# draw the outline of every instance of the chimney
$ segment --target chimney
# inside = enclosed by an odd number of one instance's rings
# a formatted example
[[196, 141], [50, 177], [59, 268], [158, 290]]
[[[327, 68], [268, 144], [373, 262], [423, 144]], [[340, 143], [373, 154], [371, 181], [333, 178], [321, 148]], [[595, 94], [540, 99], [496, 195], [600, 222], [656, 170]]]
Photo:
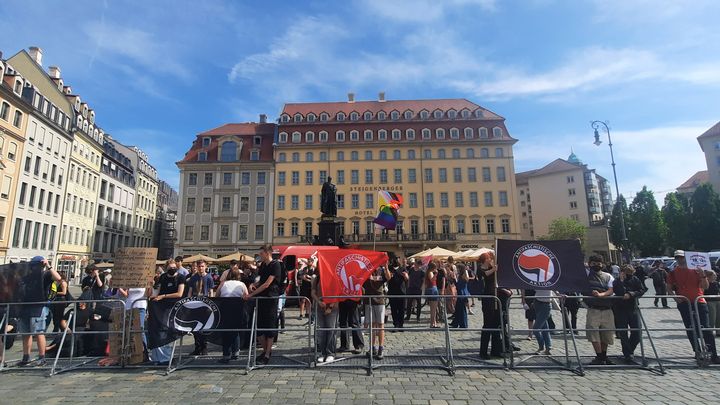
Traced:
[[34, 46], [30, 47], [29, 48], [29, 54], [32, 59], [39, 65], [42, 66], [42, 55], [43, 57], [42, 49], [38, 47]]
[[385, 92], [383, 91], [381, 92], [379, 92], [379, 97], [378, 95], [379, 100], [377, 101], [381, 102], [385, 102]]
[[267, 115], [265, 114], [260, 114], [259, 119], [260, 123], [263, 124], [267, 123]]
[[59, 67], [55, 66], [50, 66], [48, 69], [48, 73], [50, 77], [56, 79], [60, 79], [61, 77], [61, 72]]
[[355, 101], [355, 94], [353, 92], [349, 92], [348, 95], [348, 103], [354, 103]]

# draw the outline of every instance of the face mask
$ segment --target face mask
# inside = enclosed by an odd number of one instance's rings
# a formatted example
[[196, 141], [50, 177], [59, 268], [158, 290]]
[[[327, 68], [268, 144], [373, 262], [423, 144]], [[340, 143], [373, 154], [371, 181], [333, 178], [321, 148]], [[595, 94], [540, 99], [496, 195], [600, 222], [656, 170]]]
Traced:
[[592, 265], [594, 266], [590, 266], [591, 270], [598, 272], [602, 271], [603, 267], [600, 265]]
[[169, 268], [167, 271], [167, 273], [171, 276], [173, 276], [177, 271], [177, 269], [173, 268]]

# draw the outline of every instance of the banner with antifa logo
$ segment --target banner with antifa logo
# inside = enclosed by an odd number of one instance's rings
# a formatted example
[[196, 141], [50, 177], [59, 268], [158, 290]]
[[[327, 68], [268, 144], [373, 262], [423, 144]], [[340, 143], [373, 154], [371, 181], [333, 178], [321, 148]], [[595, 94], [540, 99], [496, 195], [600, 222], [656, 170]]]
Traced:
[[[318, 251], [318, 257], [321, 288], [323, 296], [362, 296], [362, 286], [376, 268], [388, 262], [388, 255], [384, 252], [360, 250], [342, 249], [336, 250]], [[324, 302], [337, 302], [341, 300], [337, 298], [323, 299]]]
[[207, 340], [215, 344], [222, 344], [222, 337], [221, 332], [214, 332], [219, 329], [248, 329], [248, 303], [241, 298], [237, 297], [214, 298], [198, 296], [180, 299], [153, 301], [149, 302], [148, 337], [148, 345], [150, 349], [159, 347], [172, 342], [184, 334], [195, 332], [207, 334]]
[[497, 240], [497, 281], [499, 287], [514, 289], [552, 290], [564, 292], [573, 292], [586, 291], [589, 287], [583, 259], [583, 255], [579, 240], [531, 241], [505, 240]]

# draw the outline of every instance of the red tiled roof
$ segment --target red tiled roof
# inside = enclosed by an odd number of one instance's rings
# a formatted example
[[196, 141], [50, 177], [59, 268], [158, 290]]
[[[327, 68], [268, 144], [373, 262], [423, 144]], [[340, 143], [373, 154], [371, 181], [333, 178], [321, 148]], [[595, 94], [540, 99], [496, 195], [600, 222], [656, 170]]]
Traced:
[[[243, 143], [239, 162], [250, 162], [250, 152], [253, 147], [254, 136], [262, 136], [262, 143], [260, 149], [260, 158], [259, 162], [269, 162], [273, 161], [273, 146], [275, 130], [276, 125], [271, 123], [230, 123], [198, 134], [191, 147], [184, 157], [179, 163], [198, 163], [219, 162], [219, 140], [224, 137], [229, 136], [240, 138]], [[202, 138], [211, 137], [210, 146], [202, 147]], [[200, 152], [207, 152], [207, 160], [203, 161], [198, 161], [198, 156]]]
[[699, 171], [692, 176], [676, 189], [679, 191], [685, 189], [692, 189], [702, 184], [710, 181], [709, 174], [708, 170], [702, 170], [704, 171]]
[[720, 135], [720, 121], [713, 126], [697, 138], [699, 140], [705, 138], [716, 136]]
[[491, 119], [502, 119], [504, 118], [466, 99], [433, 99], [429, 100], [393, 100], [381, 101], [331, 102], [303, 103], [286, 103], [281, 114], [287, 114], [291, 117], [298, 113], [305, 116], [311, 112], [318, 116], [324, 112], [329, 114], [333, 120], [337, 113], [343, 112], [347, 115], [354, 111], [361, 115], [368, 110], [374, 114], [380, 111], [384, 111], [389, 114], [391, 111], [395, 110], [402, 113], [407, 110], [412, 110], [416, 115], [422, 110], [427, 110], [432, 114], [433, 111], [439, 109], [443, 111], [447, 111], [452, 109], [459, 112], [465, 108], [472, 112], [479, 108], [482, 109], [484, 117]]

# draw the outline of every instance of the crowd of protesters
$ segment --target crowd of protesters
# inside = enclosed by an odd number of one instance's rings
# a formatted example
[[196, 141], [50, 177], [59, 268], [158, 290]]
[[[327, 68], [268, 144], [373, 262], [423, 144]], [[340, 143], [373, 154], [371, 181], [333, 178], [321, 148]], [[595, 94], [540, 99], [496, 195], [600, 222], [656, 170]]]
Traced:
[[[268, 364], [284, 322], [286, 294], [299, 297], [298, 317], [314, 324], [318, 363], [329, 363], [348, 352], [355, 355], [364, 354], [381, 361], [387, 353], [385, 333], [403, 332], [414, 317], [414, 328], [469, 328], [476, 295], [482, 310], [482, 330], [479, 337], [479, 357], [484, 360], [506, 357], [509, 352], [521, 350], [509, 337], [509, 299], [519, 293], [527, 324], [527, 340], [535, 340], [538, 348], [532, 352], [538, 356], [553, 356], [553, 335], [557, 333], [580, 334], [577, 322], [579, 308], [586, 308], [585, 334], [596, 354], [590, 365], [614, 365], [607, 352], [619, 338], [623, 364], [636, 364], [635, 353], [640, 342], [643, 327], [637, 300], [647, 292], [646, 279], [651, 279], [656, 294], [674, 297], [693, 350], [699, 354], [703, 343], [712, 363], [720, 364], [715, 343], [716, 332], [699, 329], [720, 328], [720, 299], [703, 297], [720, 295], [717, 272], [688, 269], [683, 250], [675, 251], [676, 268], [669, 272], [659, 260], [647, 268], [609, 264], [599, 255], [589, 257], [586, 267], [589, 286], [587, 291], [513, 290], [497, 287], [497, 268], [492, 255], [482, 255], [477, 263], [467, 264], [446, 260], [421, 260], [392, 258], [388, 264], [375, 269], [362, 287], [367, 298], [326, 302], [323, 296], [317, 258], [298, 259], [295, 269], [284, 269], [284, 263], [272, 258], [272, 246], [261, 247], [257, 262], [233, 261], [223, 274], [209, 273], [207, 263], [201, 260], [185, 265], [181, 256], [158, 267], [153, 288], [113, 288], [110, 272], [88, 265], [81, 283], [82, 293], [78, 299], [91, 301], [70, 307], [63, 302], [72, 300], [65, 272], [52, 269], [43, 257], [34, 257], [30, 263], [44, 267], [42, 296], [26, 297], [27, 303], [48, 301], [48, 305], [24, 305], [17, 319], [9, 319], [3, 326], [7, 332], [29, 333], [22, 336], [22, 359], [16, 364], [44, 366], [48, 355], [68, 356], [71, 350], [68, 344], [61, 345], [61, 334], [76, 331], [107, 331], [108, 315], [97, 302], [107, 298], [124, 299], [126, 310], [137, 310], [143, 330], [149, 302], [200, 296], [245, 298], [242, 330], [222, 332], [222, 356], [218, 362], [225, 364], [238, 359], [240, 351], [258, 345], [257, 364]], [[107, 355], [107, 334], [96, 333], [73, 339], [75, 355]], [[171, 361], [173, 344], [169, 344], [145, 353], [145, 360], [164, 365]], [[194, 349], [189, 356], [207, 356], [208, 348], [204, 333], [194, 333]], [[667, 296], [654, 299], [654, 305], [669, 308]], [[38, 357], [31, 362], [32, 339], [37, 343]], [[53, 341], [46, 345], [45, 337], [51, 322]], [[258, 340], [251, 342], [250, 330], [254, 323]], [[561, 317], [562, 328], [556, 327], [553, 313]], [[367, 330], [373, 328], [372, 339], [366, 344]], [[384, 329], [391, 319], [393, 328]], [[5, 345], [12, 344], [8, 333]], [[287, 281], [288, 270], [293, 276]]]

